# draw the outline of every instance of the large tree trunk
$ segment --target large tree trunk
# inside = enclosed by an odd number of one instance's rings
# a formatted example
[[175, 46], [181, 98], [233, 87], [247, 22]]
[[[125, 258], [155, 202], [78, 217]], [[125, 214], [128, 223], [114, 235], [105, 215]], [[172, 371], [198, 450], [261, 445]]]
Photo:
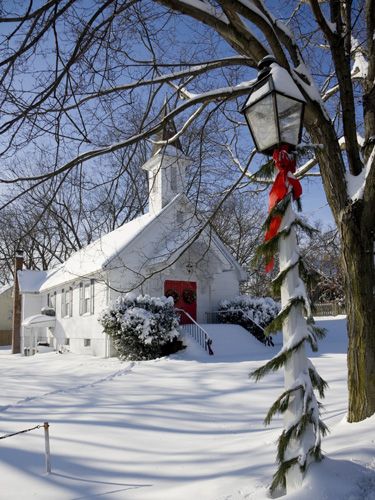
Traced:
[[375, 304], [374, 285], [375, 281], [374, 256], [374, 249], [373, 218], [364, 215], [363, 201], [357, 201], [349, 206], [343, 215], [339, 228], [342, 242], [342, 262], [346, 285], [346, 304], [347, 310], [349, 343], [348, 348], [348, 379], [349, 403], [348, 422], [361, 421], [375, 413]]
[[[349, 422], [361, 421], [375, 413], [375, 294], [374, 243], [375, 226], [374, 207], [375, 192], [374, 170], [369, 174], [363, 199], [352, 202], [348, 195], [343, 162], [337, 139], [332, 125], [321, 116], [319, 120], [320, 128], [310, 123], [309, 131], [314, 142], [324, 144], [324, 148], [317, 152], [325, 191], [340, 233], [342, 249], [342, 267], [346, 285], [346, 303], [348, 323], [348, 358]], [[312, 111], [318, 114], [319, 110], [315, 107]]]

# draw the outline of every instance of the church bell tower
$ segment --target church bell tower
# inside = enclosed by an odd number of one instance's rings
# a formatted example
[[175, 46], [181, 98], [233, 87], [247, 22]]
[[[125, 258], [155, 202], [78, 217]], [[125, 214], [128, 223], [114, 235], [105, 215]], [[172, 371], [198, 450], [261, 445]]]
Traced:
[[[154, 139], [155, 142], [152, 153], [152, 157], [141, 167], [148, 172], [149, 190], [149, 213], [156, 214], [162, 210], [169, 202], [179, 194], [185, 192], [186, 188], [185, 178], [186, 168], [192, 161], [184, 154], [180, 142], [178, 138], [172, 142], [168, 143], [176, 134], [177, 130], [173, 120], [164, 121], [163, 127]], [[160, 121], [164, 120], [169, 113], [167, 102], [165, 101], [160, 114]]]

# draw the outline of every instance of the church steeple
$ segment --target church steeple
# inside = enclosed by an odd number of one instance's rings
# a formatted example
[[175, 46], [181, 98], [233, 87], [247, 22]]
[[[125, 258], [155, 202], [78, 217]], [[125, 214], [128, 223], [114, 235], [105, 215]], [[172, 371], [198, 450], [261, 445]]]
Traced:
[[[160, 152], [164, 147], [156, 142], [167, 141], [176, 135], [177, 131], [173, 118], [163, 123], [163, 127], [154, 137], [155, 144], [153, 145], [152, 156]], [[164, 120], [166, 116], [170, 113], [170, 109], [168, 103], [167, 98], [165, 98], [164, 103], [161, 109], [160, 114], [160, 121]], [[179, 138], [172, 142], [174, 143], [170, 143], [170, 146], [174, 147], [183, 153], [182, 147]]]
[[[141, 167], [148, 172], [149, 188], [149, 209], [150, 213], [156, 214], [162, 210], [169, 202], [179, 194], [185, 192], [185, 174], [186, 166], [192, 161], [184, 155], [179, 139], [178, 138], [172, 143], [166, 145], [154, 144], [152, 152], [152, 157]], [[155, 142], [162, 141], [167, 141], [176, 135], [177, 130], [173, 120], [169, 120], [164, 123], [163, 127], [154, 138]], [[170, 113], [166, 99], [160, 113], [160, 121]]]

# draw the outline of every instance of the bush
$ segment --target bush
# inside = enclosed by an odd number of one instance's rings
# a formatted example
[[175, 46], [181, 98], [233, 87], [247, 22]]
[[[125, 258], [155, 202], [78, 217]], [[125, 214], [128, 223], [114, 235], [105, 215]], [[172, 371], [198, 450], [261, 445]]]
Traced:
[[272, 337], [265, 337], [263, 330], [278, 314], [280, 310], [280, 305], [271, 298], [267, 297], [263, 298], [259, 298], [243, 295], [230, 300], [222, 301], [219, 306], [219, 313], [218, 318], [221, 323], [229, 323], [241, 325], [252, 334], [260, 341], [265, 344], [272, 344]]
[[128, 360], [144, 360], [153, 359], [176, 352], [184, 347], [178, 337], [179, 333], [177, 329], [179, 323], [177, 315], [174, 310], [173, 298], [142, 296], [136, 297], [130, 293], [125, 296], [120, 297], [104, 311], [99, 319], [105, 333], [112, 337], [114, 346], [118, 352], [120, 358]]

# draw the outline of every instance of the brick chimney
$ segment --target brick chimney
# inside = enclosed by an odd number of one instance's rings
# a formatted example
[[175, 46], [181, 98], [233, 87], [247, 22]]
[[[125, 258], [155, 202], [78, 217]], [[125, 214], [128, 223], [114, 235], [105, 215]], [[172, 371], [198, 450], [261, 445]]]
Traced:
[[23, 256], [23, 251], [19, 249], [16, 252], [14, 264], [14, 276], [13, 299], [13, 314], [12, 337], [12, 354], [20, 353], [21, 325], [21, 295], [19, 289], [18, 270], [22, 270], [24, 261]]

